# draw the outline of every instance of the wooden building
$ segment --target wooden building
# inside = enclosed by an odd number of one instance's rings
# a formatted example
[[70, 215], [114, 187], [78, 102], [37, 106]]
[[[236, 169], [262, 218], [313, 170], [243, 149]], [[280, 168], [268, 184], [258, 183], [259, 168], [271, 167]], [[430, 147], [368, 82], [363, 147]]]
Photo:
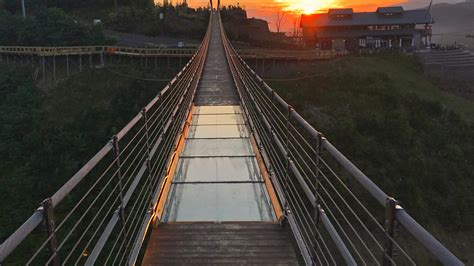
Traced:
[[396, 49], [411, 50], [430, 45], [431, 39], [431, 26], [434, 22], [433, 18], [428, 10], [404, 10], [403, 7], [380, 7], [374, 12], [353, 12], [353, 8], [339, 9], [330, 9], [327, 13], [307, 15], [302, 15], [300, 27], [303, 29], [303, 38], [306, 45], [324, 50], [345, 50], [354, 51], [380, 49]]

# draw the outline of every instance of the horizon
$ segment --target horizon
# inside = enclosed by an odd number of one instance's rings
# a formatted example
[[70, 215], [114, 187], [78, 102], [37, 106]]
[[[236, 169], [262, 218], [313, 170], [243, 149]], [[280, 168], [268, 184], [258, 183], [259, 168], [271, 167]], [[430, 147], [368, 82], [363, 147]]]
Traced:
[[[375, 11], [377, 7], [392, 6], [402, 6], [405, 10], [422, 8], [429, 6], [431, 0], [412, 0], [401, 2], [398, 0], [389, 0], [373, 1], [357, 0], [349, 2], [342, 0], [323, 0], [319, 1], [309, 0], [260, 0], [256, 1], [244, 0], [240, 1], [236, 0], [220, 2], [224, 5], [239, 5], [247, 11], [248, 18], [254, 18], [266, 20], [271, 31], [276, 31], [275, 23], [278, 11], [285, 13], [282, 23], [281, 32], [290, 32], [294, 31], [294, 25], [301, 14], [307, 14], [325, 12], [331, 8], [353, 8], [355, 12], [366, 12]], [[208, 6], [209, 1], [201, 0], [188, 0], [188, 5], [191, 7]], [[463, 0], [433, 0], [433, 5], [438, 4], [452, 4], [466, 2]], [[158, 3], [162, 2], [154, 0]]]

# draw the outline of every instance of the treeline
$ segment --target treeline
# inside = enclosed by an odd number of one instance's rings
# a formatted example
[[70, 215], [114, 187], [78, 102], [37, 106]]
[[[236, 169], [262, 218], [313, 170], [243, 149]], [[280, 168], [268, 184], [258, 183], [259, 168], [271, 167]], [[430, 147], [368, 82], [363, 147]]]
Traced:
[[179, 36], [200, 39], [204, 36], [207, 28], [209, 17], [209, 12], [207, 8], [198, 8], [196, 9], [190, 8], [186, 5], [153, 6], [143, 7], [130, 6], [120, 7], [111, 11], [105, 21], [107, 28], [121, 32], [129, 32], [143, 34], [151, 36], [165, 35], [170, 36]]
[[[24, 0], [27, 6], [27, 10], [31, 10], [40, 7], [54, 7], [67, 9], [80, 8], [88, 8], [92, 9], [99, 8], [109, 8], [117, 6], [125, 6], [148, 7], [153, 6], [154, 4], [153, 0], [79, 0], [81, 1], [75, 0]], [[21, 2], [18, 0], [0, 0], [0, 10], [4, 9], [12, 13], [21, 12]]]
[[100, 25], [94, 25], [82, 22], [67, 14], [62, 10], [58, 8], [45, 8], [41, 7], [36, 10], [25, 18], [18, 14], [13, 14], [6, 11], [0, 11], [0, 45], [15, 46], [64, 46], [87, 45], [100, 45], [113, 43], [115, 41], [105, 36]]

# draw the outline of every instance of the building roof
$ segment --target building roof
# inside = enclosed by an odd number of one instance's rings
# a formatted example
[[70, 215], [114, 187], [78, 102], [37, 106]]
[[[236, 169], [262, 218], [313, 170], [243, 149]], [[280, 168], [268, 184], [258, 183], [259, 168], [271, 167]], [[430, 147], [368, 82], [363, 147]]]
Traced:
[[336, 15], [350, 15], [354, 13], [352, 8], [345, 8], [341, 9], [329, 9], [328, 14], [329, 16]]
[[308, 15], [302, 15], [300, 27], [324, 27], [347, 26], [385, 25], [412, 24], [430, 24], [435, 22], [428, 10], [404, 10], [400, 7], [388, 7], [386, 8], [378, 8], [376, 12], [355, 12], [351, 14], [340, 14], [345, 16], [334, 16], [327, 13]]
[[405, 11], [404, 10], [402, 6], [395, 6], [391, 7], [379, 7], [376, 12], [380, 14], [401, 14]]

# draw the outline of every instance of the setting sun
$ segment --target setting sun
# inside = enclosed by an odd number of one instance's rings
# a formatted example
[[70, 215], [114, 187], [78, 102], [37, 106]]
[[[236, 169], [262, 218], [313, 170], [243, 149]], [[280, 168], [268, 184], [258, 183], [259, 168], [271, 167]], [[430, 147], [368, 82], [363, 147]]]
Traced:
[[338, 6], [335, 0], [281, 0], [280, 3], [282, 3], [284, 6], [283, 10], [297, 13], [310, 14], [315, 13], [319, 11], [327, 9], [331, 7], [336, 7]]

